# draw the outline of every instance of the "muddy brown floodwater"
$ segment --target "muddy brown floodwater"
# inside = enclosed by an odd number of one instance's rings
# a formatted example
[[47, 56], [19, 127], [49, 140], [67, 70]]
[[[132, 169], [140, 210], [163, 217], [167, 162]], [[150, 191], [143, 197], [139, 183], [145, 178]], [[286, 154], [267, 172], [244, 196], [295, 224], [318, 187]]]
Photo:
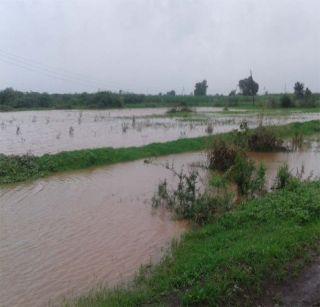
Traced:
[[[213, 133], [218, 133], [230, 131], [239, 127], [240, 122], [244, 119], [248, 120], [249, 127], [255, 127], [260, 122], [261, 117], [243, 112], [237, 112], [240, 114], [227, 115], [219, 114], [222, 108], [199, 107], [195, 109], [195, 120], [165, 117], [166, 108], [142, 109], [102, 110], [62, 110], [40, 111], [28, 111], [0, 113], [0, 153], [9, 154], [23, 154], [30, 153], [35, 155], [87, 148], [140, 146], [155, 142], [164, 142], [181, 138], [195, 137], [206, 135], [208, 121], [213, 126]], [[264, 116], [264, 124], [284, 124], [295, 121], [305, 121], [315, 119], [320, 119], [320, 113], [300, 113], [287, 116]]]
[[[140, 265], [158, 261], [173, 238], [178, 238], [186, 228], [186, 223], [173, 221], [166, 211], [159, 210], [153, 211], [151, 207], [151, 198], [160, 179], [167, 177], [169, 181], [174, 179], [172, 173], [163, 167], [137, 161], [117, 165], [55, 176], [29, 184], [24, 184], [0, 189], [0, 300], [0, 306], [45, 306], [49, 300], [58, 301], [64, 296], [69, 297], [86, 293], [92, 288], [102, 284], [113, 285], [121, 281], [125, 281], [139, 269]], [[178, 159], [177, 168], [191, 160], [189, 155], [159, 159], [159, 163]], [[190, 156], [196, 158], [200, 154]]]
[[[48, 302], [59, 303], [63, 297], [71, 300], [74, 296], [87, 294], [90, 289], [103, 285], [110, 286], [130, 280], [142, 264], [155, 263], [162, 257], [171, 240], [180, 236], [188, 227], [185, 223], [172, 220], [167, 212], [162, 210], [152, 210], [150, 200], [160, 180], [167, 178], [169, 183], [173, 183], [175, 179], [170, 171], [161, 166], [173, 161], [176, 170], [189, 167], [205, 161], [205, 156], [200, 153], [191, 153], [160, 158], [149, 164], [139, 161], [57, 175], [31, 183], [10, 186], [0, 189], [0, 306], [46, 306]], [[267, 167], [270, 185], [276, 173], [276, 169], [286, 161], [291, 169], [304, 167], [306, 177], [312, 170], [314, 175], [320, 176], [320, 156], [319, 147], [311, 146], [308, 150], [290, 153], [252, 153], [251, 156], [258, 161], [264, 161]]]

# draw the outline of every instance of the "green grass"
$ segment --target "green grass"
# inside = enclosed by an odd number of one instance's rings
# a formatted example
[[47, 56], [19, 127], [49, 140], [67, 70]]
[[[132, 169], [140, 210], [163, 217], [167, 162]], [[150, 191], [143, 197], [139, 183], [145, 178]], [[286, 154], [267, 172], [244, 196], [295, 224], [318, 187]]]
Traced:
[[269, 194], [263, 198], [257, 199], [241, 205], [233, 211], [225, 214], [216, 222], [191, 231], [186, 234], [178, 245], [173, 246], [171, 253], [158, 265], [154, 266], [148, 274], [140, 274], [134, 283], [128, 287], [100, 290], [77, 300], [75, 305], [84, 306], [137, 306], [146, 305], [150, 306], [169, 305], [174, 306], [181, 305], [238, 306], [255, 305], [264, 292], [269, 283], [275, 284], [280, 283], [289, 275], [297, 273], [310, 259], [310, 250], [317, 247], [320, 237], [320, 181], [309, 183], [297, 183], [292, 187]]
[[[135, 160], [181, 153], [198, 151], [206, 149], [213, 136], [181, 139], [164, 143], [155, 143], [140, 147], [118, 148], [107, 148], [89, 149], [65, 152], [54, 154], [47, 154], [40, 157], [30, 156], [12, 156], [0, 155], [0, 184], [12, 183], [36, 179], [59, 172], [83, 169], [96, 166], [107, 165]], [[280, 137], [291, 137], [298, 133], [305, 135], [309, 135], [320, 132], [320, 121], [310, 121], [303, 123], [294, 123], [282, 126], [273, 127]], [[231, 132], [219, 135], [228, 141], [235, 139], [235, 134]]]

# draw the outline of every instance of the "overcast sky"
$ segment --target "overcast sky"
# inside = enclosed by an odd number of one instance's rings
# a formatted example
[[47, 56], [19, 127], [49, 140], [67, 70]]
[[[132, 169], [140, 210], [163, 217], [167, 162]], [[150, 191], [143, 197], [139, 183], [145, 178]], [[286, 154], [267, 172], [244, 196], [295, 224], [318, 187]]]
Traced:
[[266, 90], [272, 92], [291, 91], [295, 80], [303, 81], [311, 90], [320, 92], [320, 0], [62, 0], [0, 0], [0, 89], [11, 86], [15, 89], [54, 92], [74, 92], [121, 89], [146, 93], [158, 93], [174, 89], [179, 93], [189, 94], [193, 89], [195, 82], [204, 79], [208, 79], [209, 93], [228, 93], [235, 88], [240, 78], [247, 77], [252, 68], [254, 79], [260, 84], [260, 94]]

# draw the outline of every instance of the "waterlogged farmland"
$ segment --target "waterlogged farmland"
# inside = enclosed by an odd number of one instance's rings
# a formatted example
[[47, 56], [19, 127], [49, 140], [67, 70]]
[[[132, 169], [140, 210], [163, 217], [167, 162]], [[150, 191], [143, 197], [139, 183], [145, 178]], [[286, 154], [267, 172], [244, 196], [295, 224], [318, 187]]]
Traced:
[[[165, 167], [172, 164], [177, 172], [182, 168], [186, 171], [194, 169], [199, 170], [203, 183], [207, 180], [209, 172], [202, 166], [206, 165], [206, 156], [202, 153], [190, 153], [164, 157], [145, 161], [139, 161], [57, 175], [31, 183], [8, 186], [0, 189], [0, 213], [2, 220], [0, 254], [2, 264], [1, 273], [0, 306], [45, 306], [49, 300], [56, 303], [64, 297], [70, 299], [75, 296], [88, 293], [90, 289], [103, 285], [109, 287], [132, 278], [142, 264], [155, 263], [161, 258], [172, 238], [177, 238], [189, 227], [186, 223], [173, 220], [168, 212], [163, 209], [152, 210], [150, 203], [158, 182], [166, 177], [170, 186], [178, 179]], [[248, 154], [257, 162], [263, 161], [267, 168], [268, 186], [271, 187], [279, 166], [286, 162], [293, 173], [302, 169], [304, 179], [310, 175], [320, 176], [320, 145], [318, 136], [312, 138], [299, 150], [293, 152], [253, 153]]]
[[[177, 238], [188, 226], [183, 222], [173, 221], [165, 210], [153, 211], [149, 202], [160, 179], [167, 178], [171, 183], [176, 178], [164, 167], [137, 161], [101, 168], [54, 176], [44, 180], [38, 180], [31, 184], [22, 184], [0, 189], [1, 242], [0, 247], [1, 271], [0, 306], [45, 306], [49, 300], [61, 301], [62, 297], [69, 297], [86, 293], [92, 288], [102, 285], [112, 286], [133, 276], [141, 265], [158, 262], [172, 239]], [[160, 159], [159, 163], [175, 160], [180, 162], [174, 163], [179, 167], [190, 162], [190, 155]], [[197, 159], [197, 155], [191, 157]]]
[[239, 127], [240, 122], [246, 119], [249, 127], [256, 127], [262, 120], [265, 125], [276, 125], [294, 122], [302, 122], [315, 119], [320, 119], [320, 113], [304, 113], [281, 115], [270, 115], [261, 117], [261, 115], [244, 111], [238, 111], [230, 109], [230, 113], [224, 112], [222, 108], [198, 107], [185, 116], [174, 114], [167, 115], [168, 108], [108, 110], [101, 111], [75, 110], [29, 111], [0, 113], [0, 153], [21, 155], [25, 154], [42, 155], [48, 153], [54, 153], [82, 149], [105, 147], [112, 147], [117, 148], [121, 147], [142, 146], [150, 143], [171, 141], [181, 138], [189, 138], [230, 131]]
[[[93, 111], [64, 110], [0, 113], [0, 153], [17, 155], [30, 154], [38, 156], [45, 154], [77, 149], [106, 147], [123, 148], [118, 150], [95, 150], [103, 153], [103, 160], [110, 162], [105, 155], [122, 155], [123, 161], [127, 151], [138, 151], [131, 160], [140, 159], [136, 161], [93, 168], [86, 164], [83, 170], [66, 171], [62, 166], [63, 174], [58, 171], [49, 173], [50, 177], [17, 184], [5, 184], [0, 187], [0, 215], [1, 219], [0, 246], [1, 275], [0, 306], [46, 306], [50, 301], [54, 305], [60, 305], [63, 299], [71, 300], [101, 286], [112, 287], [120, 283], [131, 281], [141, 266], [159, 262], [169, 247], [172, 239], [178, 239], [191, 226], [184, 220], [176, 220], [166, 208], [152, 208], [152, 199], [160, 182], [165, 179], [170, 189], [178, 183], [177, 173], [196, 170], [200, 174], [198, 186], [205, 189], [212, 177], [205, 150], [209, 138], [194, 139], [190, 138], [241, 129], [237, 132], [221, 135], [228, 141], [233, 134], [238, 138], [249, 133], [248, 129], [263, 125], [271, 125], [285, 137], [285, 150], [270, 152], [248, 152], [249, 157], [266, 165], [267, 189], [271, 190], [278, 168], [287, 162], [291, 173], [297, 173], [303, 178], [320, 176], [320, 157], [319, 126], [317, 121], [283, 127], [275, 127], [293, 122], [302, 122], [320, 119], [320, 113], [299, 113], [263, 114], [240, 110], [224, 110], [220, 108], [196, 108], [191, 112], [170, 112], [165, 108], [150, 109], [133, 109]], [[13, 161], [2, 173], [13, 171], [13, 176], [21, 173], [25, 165], [33, 167], [40, 175], [31, 179], [41, 178], [40, 162], [56, 158], [58, 163], [73, 162], [75, 155], [62, 154], [61, 160], [51, 155], [40, 157], [1, 157]], [[143, 148], [130, 149], [126, 147], [144, 145], [156, 142], [162, 143], [179, 139], [187, 139], [160, 145], [168, 148], [161, 155], [193, 150], [184, 143], [193, 143], [200, 152], [186, 153], [154, 158], [157, 152], [143, 152]], [[26, 175], [22, 181], [30, 178]]]

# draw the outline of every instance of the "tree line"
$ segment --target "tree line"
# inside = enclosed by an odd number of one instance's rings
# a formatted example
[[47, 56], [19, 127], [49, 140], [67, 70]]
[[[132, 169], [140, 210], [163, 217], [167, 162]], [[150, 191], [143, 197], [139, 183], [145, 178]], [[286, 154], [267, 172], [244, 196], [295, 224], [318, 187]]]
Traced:
[[[203, 103], [215, 105], [236, 106], [240, 101], [247, 102], [249, 97], [254, 105], [259, 91], [259, 86], [250, 73], [249, 77], [239, 80], [237, 87], [240, 90], [232, 90], [228, 96], [218, 95], [207, 95], [208, 84], [207, 80], [200, 81], [195, 83], [194, 91], [189, 95], [176, 95], [175, 90], [171, 90], [164, 94], [150, 95], [127, 93], [121, 91], [118, 93], [107, 91], [101, 91], [94, 93], [56, 94], [52, 94], [35, 92], [26, 92], [18, 91], [8, 87], [0, 92], [0, 110], [23, 109], [50, 108], [60, 109], [85, 108], [118, 108], [134, 106], [138, 105], [143, 106], [154, 106], [166, 104], [176, 104], [183, 103], [191, 105], [197, 105]], [[297, 106], [308, 107], [315, 107], [319, 102], [319, 95], [311, 93], [313, 92], [301, 82], [296, 82], [293, 88], [293, 94], [272, 95], [264, 94], [263, 102], [268, 104], [272, 107], [284, 107], [284, 108]]]

